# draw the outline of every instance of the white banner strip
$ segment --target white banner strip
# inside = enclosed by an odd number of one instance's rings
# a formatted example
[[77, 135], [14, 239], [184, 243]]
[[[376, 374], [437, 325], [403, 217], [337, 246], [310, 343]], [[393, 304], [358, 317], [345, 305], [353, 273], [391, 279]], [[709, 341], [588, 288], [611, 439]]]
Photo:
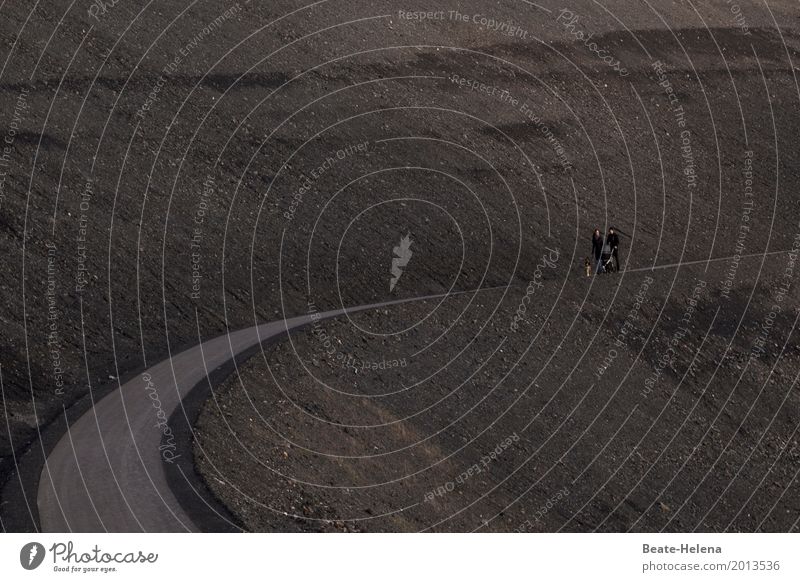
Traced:
[[455, 580], [461, 581], [522, 580], [739, 580], [800, 581], [797, 553], [798, 537], [787, 534], [387, 534], [43, 534], [4, 534], [0, 546], [0, 568], [4, 580], [90, 579], [123, 581], [166, 580], [175, 577], [197, 576], [196, 580], [321, 580], [326, 582]]

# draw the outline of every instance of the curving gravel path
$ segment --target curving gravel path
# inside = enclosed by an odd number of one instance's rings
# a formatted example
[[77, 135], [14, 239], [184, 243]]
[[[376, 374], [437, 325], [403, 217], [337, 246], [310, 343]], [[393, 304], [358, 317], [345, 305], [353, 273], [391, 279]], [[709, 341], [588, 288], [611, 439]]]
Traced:
[[[169, 426], [164, 419], [169, 419], [192, 389], [213, 371], [259, 343], [310, 324], [312, 316], [304, 315], [248, 328], [206, 341], [152, 366], [101, 400], [70, 427], [49, 455], [42, 471], [38, 492], [38, 506], [42, 532], [172, 532], [199, 531], [198, 527], [184, 510], [170, 487], [166, 476], [165, 463], [172, 463], [177, 453]], [[318, 313], [322, 319], [402, 303], [440, 298], [446, 295], [430, 295]]]

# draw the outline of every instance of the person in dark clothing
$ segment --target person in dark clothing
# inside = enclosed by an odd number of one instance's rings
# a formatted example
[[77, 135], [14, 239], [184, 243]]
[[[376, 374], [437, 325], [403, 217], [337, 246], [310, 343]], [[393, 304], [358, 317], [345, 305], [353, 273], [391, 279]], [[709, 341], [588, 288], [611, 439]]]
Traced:
[[607, 244], [611, 247], [612, 256], [613, 256], [615, 265], [615, 269], [617, 272], [620, 271], [620, 267], [618, 251], [619, 247], [619, 237], [614, 228], [610, 227], [608, 233], [606, 240]]
[[599, 229], [595, 229], [592, 238], [592, 254], [596, 266], [595, 269], [595, 273], [601, 273], [601, 256], [603, 244], [604, 243], [603, 238]]

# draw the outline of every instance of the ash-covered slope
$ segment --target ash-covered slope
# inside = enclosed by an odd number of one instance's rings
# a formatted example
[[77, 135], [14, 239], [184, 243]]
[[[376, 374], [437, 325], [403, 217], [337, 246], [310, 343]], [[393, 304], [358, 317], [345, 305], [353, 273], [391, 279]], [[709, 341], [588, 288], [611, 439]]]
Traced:
[[[96, 15], [60, 1], [30, 9], [14, 3], [2, 6], [3, 60], [0, 89], [5, 135], [0, 241], [6, 267], [3, 281], [3, 401], [7, 430], [0, 431], [0, 479], [8, 479], [15, 459], [64, 408], [83, 398], [83, 409], [122, 379], [186, 346], [226, 331], [310, 310], [373, 302], [388, 296], [392, 249], [404, 235], [412, 236], [414, 254], [393, 294], [399, 297], [512, 283], [528, 285], [545, 246], [560, 249], [562, 268], [576, 275], [587, 252], [588, 232], [612, 223], [629, 235], [622, 253], [633, 267], [719, 257], [791, 248], [799, 217], [793, 195], [799, 167], [791, 152], [798, 129], [795, 63], [798, 41], [792, 3], [747, 8], [747, 31], [712, 3], [640, 11], [617, 4], [563, 7], [457, 2], [424, 20], [388, 1], [375, 3], [209, 3], [137, 8], [122, 2]], [[760, 271], [737, 266], [731, 281], [738, 295], [750, 297], [747, 278]], [[756, 295], [746, 314], [756, 322], [764, 309]], [[624, 66], [626, 75], [600, 58], [600, 48]], [[752, 198], [742, 173], [752, 159]]]

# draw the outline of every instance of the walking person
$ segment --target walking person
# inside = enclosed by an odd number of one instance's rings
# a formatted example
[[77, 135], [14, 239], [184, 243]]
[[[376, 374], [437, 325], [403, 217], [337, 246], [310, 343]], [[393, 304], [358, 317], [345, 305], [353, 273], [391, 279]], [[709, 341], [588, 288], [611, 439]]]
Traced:
[[595, 269], [595, 273], [601, 273], [602, 272], [601, 256], [603, 244], [603, 237], [599, 229], [595, 229], [592, 238], [592, 255], [594, 259], [596, 267]]
[[615, 266], [615, 271], [619, 272], [620, 270], [619, 256], [618, 252], [619, 246], [619, 237], [616, 232], [614, 227], [610, 227], [608, 233], [606, 240], [611, 249], [611, 253], [614, 260]]

